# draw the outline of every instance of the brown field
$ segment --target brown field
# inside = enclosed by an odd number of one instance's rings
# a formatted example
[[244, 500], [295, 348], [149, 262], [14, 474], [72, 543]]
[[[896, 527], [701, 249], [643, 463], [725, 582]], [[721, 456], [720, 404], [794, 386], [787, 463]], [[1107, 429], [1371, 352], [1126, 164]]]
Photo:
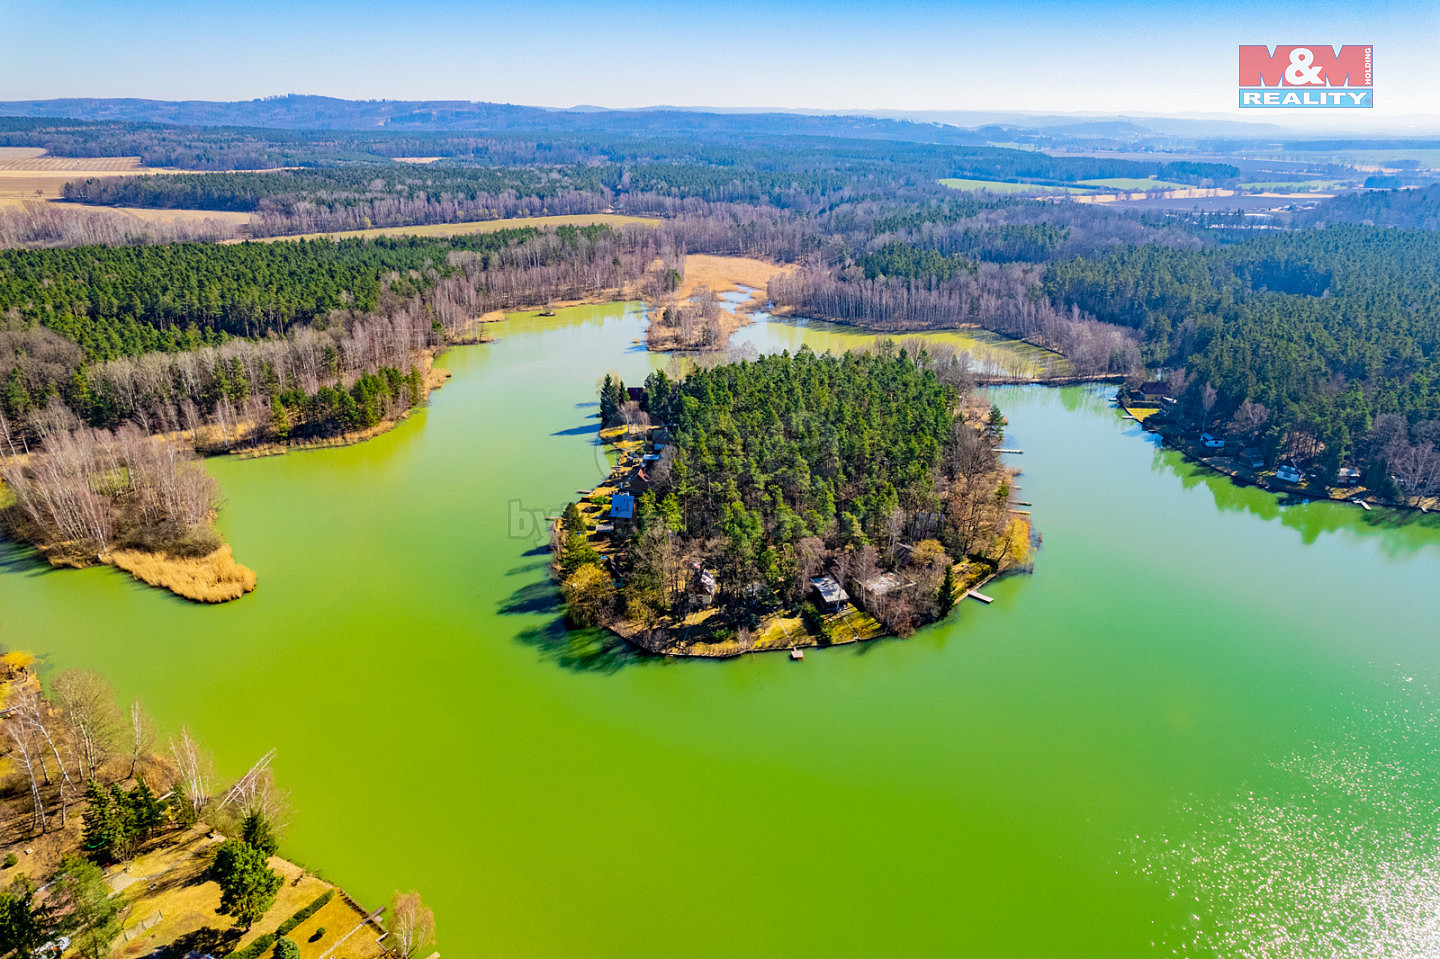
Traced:
[[430, 236], [445, 237], [533, 226], [540, 228], [568, 225], [581, 225], [604, 224], [618, 226], [630, 224], [652, 226], [660, 222], [656, 218], [603, 214], [595, 214], [525, 217], [456, 223], [373, 228], [369, 229], [281, 236], [263, 238], [264, 242], [304, 239], [394, 236]]
[[101, 206], [89, 207], [79, 204], [66, 204], [66, 209], [92, 209], [108, 211], [138, 218], [147, 222], [170, 223], [213, 220], [241, 229], [247, 226], [250, 220], [250, 213], [238, 211], [177, 209], [157, 209]]
[[90, 211], [120, 214], [151, 223], [171, 224], [181, 222], [214, 220], [241, 230], [247, 226], [250, 220], [250, 214], [246, 212], [213, 210], [167, 209], [137, 208], [93, 205], [55, 201], [32, 195], [6, 195], [7, 180], [0, 176], [0, 209], [24, 207], [28, 203], [42, 203], [55, 202], [68, 212], [82, 214]]
[[[177, 173], [207, 172], [194, 170], [142, 166], [138, 157], [111, 157], [79, 158], [47, 156], [42, 148], [26, 147], [0, 147], [0, 202], [7, 198], [50, 199], [59, 197], [66, 182], [94, 177], [106, 177]], [[241, 172], [265, 172], [261, 171], [236, 171]]]
[[684, 280], [675, 295], [677, 299], [685, 299], [692, 295], [699, 287], [704, 286], [717, 293], [736, 290], [743, 286], [764, 292], [770, 279], [778, 275], [793, 271], [796, 267], [778, 265], [758, 259], [746, 257], [692, 254], [685, 257]]
[[46, 153], [46, 149], [39, 147], [0, 147], [0, 163], [6, 161], [31, 159], [42, 156]]
[[81, 171], [87, 174], [98, 172], [115, 173], [141, 169], [139, 157], [113, 157], [79, 158], [46, 156], [42, 153], [23, 156], [0, 157], [0, 170], [14, 170], [32, 172], [62, 172]]

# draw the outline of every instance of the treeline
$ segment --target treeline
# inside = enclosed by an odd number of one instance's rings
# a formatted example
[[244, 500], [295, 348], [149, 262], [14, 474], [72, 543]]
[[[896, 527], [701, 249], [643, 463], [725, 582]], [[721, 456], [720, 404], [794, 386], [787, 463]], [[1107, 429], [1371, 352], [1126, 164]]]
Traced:
[[[823, 188], [833, 170], [856, 182], [863, 180], [902, 182], [955, 176], [1068, 183], [1091, 178], [1156, 177], [1207, 186], [1235, 179], [1239, 170], [1225, 163], [1173, 162], [1057, 154], [984, 145], [985, 135], [950, 127], [866, 118], [692, 114], [679, 112], [578, 114], [532, 111], [529, 119], [511, 128], [487, 122], [483, 132], [353, 129], [265, 129], [240, 125], [200, 126], [10, 117], [0, 118], [0, 145], [40, 146], [59, 156], [139, 156], [145, 165], [208, 171], [372, 164], [395, 157], [438, 157], [493, 166], [559, 166], [621, 164], [635, 167], [638, 177], [660, 192], [731, 189], [724, 181], [683, 186], [662, 168], [693, 166], [683, 177], [703, 177], [703, 167], [734, 171], [755, 196], [772, 195], [778, 182], [769, 172], [798, 175]], [[739, 199], [743, 197], [711, 195], [712, 199]]]
[[68, 208], [61, 204], [33, 201], [0, 208], [0, 249], [27, 247], [68, 247], [90, 245], [121, 245], [226, 240], [237, 235], [236, 227], [221, 220], [212, 218], [165, 221], [146, 219], [119, 211]]
[[157, 350], [191, 349], [233, 336], [253, 337], [282, 334], [295, 325], [317, 323], [336, 310], [374, 311], [385, 296], [404, 297], [431, 283], [425, 274], [452, 273], [447, 257], [456, 251], [497, 255], [508, 247], [538, 235], [528, 228], [445, 238], [381, 238], [222, 245], [189, 243], [150, 246], [0, 251], [0, 312], [14, 320], [40, 324], [81, 345], [90, 361]]
[[159, 174], [142, 177], [94, 178], [65, 184], [64, 198], [85, 203], [138, 207], [288, 212], [303, 202], [326, 210], [384, 198], [469, 201], [509, 194], [547, 199], [573, 192], [602, 192], [615, 186], [620, 172], [612, 166], [518, 167], [503, 168], [472, 165], [384, 163], [324, 168], [214, 174]]
[[951, 177], [1066, 183], [1095, 179], [1153, 177], [1205, 187], [1211, 187], [1234, 181], [1240, 170], [1233, 165], [1222, 163], [1136, 161], [1111, 158], [1048, 154], [1038, 151], [1008, 151], [1017, 155], [1004, 158], [957, 156]]
[[[616, 231], [604, 226], [561, 227], [552, 234], [529, 230], [443, 240], [361, 241], [10, 252], [20, 282], [0, 290], [11, 311], [0, 322], [0, 405], [23, 441], [36, 441], [83, 423], [110, 428], [131, 420], [147, 431], [185, 432], [197, 447], [208, 450], [319, 437], [365, 429], [394, 418], [425, 397], [421, 354], [429, 348], [466, 337], [482, 313], [619, 291], [639, 281], [673, 238], [656, 230]], [[67, 266], [100, 277], [91, 290], [63, 272]], [[125, 291], [128, 308], [120, 318], [121, 300], [109, 291]], [[383, 270], [408, 263], [416, 266], [402, 274]]]
[[252, 173], [180, 174], [92, 179], [65, 184], [65, 198], [86, 204], [251, 212], [249, 233], [261, 236], [484, 220], [511, 217], [601, 212], [611, 203], [610, 192], [619, 175], [615, 167], [505, 168], [445, 165], [392, 164]]
[[1292, 225], [1299, 227], [1321, 226], [1332, 223], [1352, 223], [1376, 226], [1435, 230], [1440, 229], [1440, 184], [1412, 189], [1379, 189], [1347, 194], [1319, 202], [1313, 210], [1298, 212], [1291, 216]]
[[129, 424], [114, 432], [80, 429], [57, 432], [45, 438], [39, 448], [22, 458], [4, 418], [0, 415], [0, 476], [14, 503], [1, 515], [10, 531], [23, 540], [37, 545], [50, 562], [89, 565], [111, 550], [128, 548], [191, 557], [207, 556], [222, 545], [212, 523], [221, 500], [217, 483], [203, 469], [193, 451], [170, 440], [147, 435]]
[[1057, 308], [1069, 305], [1138, 331], [1152, 363], [1191, 371], [1180, 396], [1196, 418], [1216, 427], [1228, 423], [1246, 401], [1264, 408], [1264, 427], [1256, 436], [1270, 456], [1284, 455], [1321, 466], [1328, 474], [1357, 459], [1374, 468], [1374, 480], [1384, 482], [1390, 439], [1380, 444], [1372, 434], [1383, 415], [1392, 414], [1412, 426], [1440, 418], [1440, 232], [1339, 225], [1316, 230], [1256, 233], [1236, 243], [1199, 250], [1122, 247], [1100, 256], [1054, 263], [1046, 271], [1045, 290]]
[[1061, 352], [1070, 360], [1077, 375], [1127, 373], [1139, 367], [1140, 353], [1133, 335], [1117, 327], [1098, 322], [1074, 309], [1060, 309], [1039, 295], [1039, 274], [1033, 265], [981, 263], [956, 272], [947, 267], [946, 280], [934, 275], [923, 278], [876, 276], [870, 279], [859, 264], [833, 271], [810, 264], [791, 275], [772, 278], [767, 290], [771, 300], [800, 314], [854, 323], [882, 331], [913, 331], [975, 325]]

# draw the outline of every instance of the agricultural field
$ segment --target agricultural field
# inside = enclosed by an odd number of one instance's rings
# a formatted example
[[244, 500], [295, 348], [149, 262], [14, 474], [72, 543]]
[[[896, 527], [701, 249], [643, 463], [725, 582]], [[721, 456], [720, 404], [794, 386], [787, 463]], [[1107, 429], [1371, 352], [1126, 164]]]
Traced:
[[36, 147], [0, 147], [0, 201], [27, 199], [54, 199], [60, 197], [65, 183], [92, 177], [128, 176], [189, 171], [143, 167], [138, 157], [96, 157], [78, 158], [49, 156], [44, 149]]
[[1080, 181], [1081, 185], [1104, 189], [1123, 191], [1144, 191], [1161, 189], [1166, 190], [1185, 190], [1192, 189], [1191, 185], [1151, 178], [1115, 177]]
[[985, 190], [998, 193], [1054, 193], [1058, 192], [1079, 193], [1087, 191], [1071, 187], [1049, 186], [1033, 184], [960, 178], [943, 178], [939, 182], [948, 188], [964, 191], [978, 191]]

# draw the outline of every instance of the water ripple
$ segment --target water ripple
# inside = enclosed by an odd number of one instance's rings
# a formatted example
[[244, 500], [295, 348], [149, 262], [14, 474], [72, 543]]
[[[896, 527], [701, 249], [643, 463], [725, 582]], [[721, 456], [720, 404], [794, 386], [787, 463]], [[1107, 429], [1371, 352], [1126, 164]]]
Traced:
[[1225, 801], [1184, 804], [1176, 818], [1194, 827], [1182, 836], [1136, 837], [1128, 856], [1135, 868], [1186, 902], [1190, 920], [1160, 938], [1165, 952], [1180, 957], [1220, 956], [1253, 959], [1417, 959], [1440, 956], [1440, 756], [1436, 698], [1422, 685], [1402, 676], [1388, 704], [1356, 711], [1335, 740], [1271, 763], [1261, 786]]

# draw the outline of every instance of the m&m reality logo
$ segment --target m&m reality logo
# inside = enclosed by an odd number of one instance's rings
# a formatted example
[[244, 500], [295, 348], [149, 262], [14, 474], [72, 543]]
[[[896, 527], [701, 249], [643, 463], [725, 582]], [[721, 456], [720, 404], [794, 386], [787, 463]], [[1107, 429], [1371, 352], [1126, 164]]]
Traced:
[[1373, 48], [1369, 45], [1345, 45], [1336, 50], [1328, 45], [1278, 45], [1272, 49], [1265, 45], [1240, 45], [1239, 50], [1239, 106], [1243, 108], [1373, 108]]

